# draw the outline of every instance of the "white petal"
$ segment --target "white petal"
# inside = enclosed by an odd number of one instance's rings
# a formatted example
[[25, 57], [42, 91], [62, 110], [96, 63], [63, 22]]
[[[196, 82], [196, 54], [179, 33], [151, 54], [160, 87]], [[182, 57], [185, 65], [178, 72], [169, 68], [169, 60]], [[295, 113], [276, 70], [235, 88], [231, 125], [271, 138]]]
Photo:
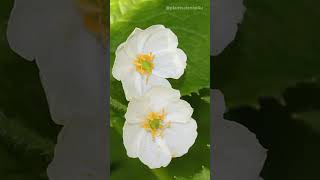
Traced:
[[33, 60], [40, 54], [45, 52], [54, 44], [59, 44], [61, 47], [61, 40], [69, 38], [68, 36], [73, 36], [73, 31], [76, 32], [79, 28], [81, 21], [77, 12], [73, 1], [50, 1], [46, 0], [42, 1], [36, 0], [31, 0], [27, 2], [22, 0], [16, 0], [8, 23], [7, 38], [10, 46], [16, 53], [29, 60]]
[[53, 160], [48, 168], [48, 173], [49, 179], [69, 180], [70, 179], [84, 180], [95, 179], [107, 179], [107, 174], [105, 170], [107, 162], [106, 152], [107, 148], [106, 144], [100, 142], [106, 142], [106, 126], [105, 122], [106, 108], [106, 85], [105, 77], [107, 77], [106, 66], [106, 49], [102, 47], [92, 35], [85, 31], [79, 16], [75, 11], [74, 1], [67, 1], [59, 0], [55, 1], [45, 0], [41, 1], [37, 0], [23, 1], [25, 0], [15, 0], [15, 7], [12, 12], [9, 24], [7, 37], [11, 47], [21, 55], [30, 60], [36, 58], [36, 62], [38, 66], [42, 84], [45, 90], [49, 105], [52, 118], [58, 124], [65, 125], [59, 135], [58, 142], [55, 149], [55, 154]]
[[155, 55], [154, 64], [155, 64], [154, 69], [152, 73], [158, 76], [165, 78], [170, 78], [179, 79], [182, 75], [183, 74], [186, 67], [186, 63], [187, 57], [185, 53], [180, 49], [175, 49], [177, 50], [169, 51], [165, 51], [159, 54]]
[[145, 40], [141, 39], [141, 35], [143, 32], [144, 31], [139, 28], [135, 28], [134, 30], [129, 36], [124, 44], [125, 50], [129, 56], [133, 59], [140, 53], [141, 53], [143, 46]]
[[126, 76], [122, 81], [123, 87], [125, 92], [126, 98], [129, 101], [133, 99], [133, 98], [137, 98], [144, 95], [151, 88], [155, 86], [166, 87], [170, 88], [171, 86], [168, 80], [152, 75], [151, 75], [147, 81], [147, 76], [142, 75], [137, 72], [133, 70], [132, 72], [126, 74]]
[[142, 87], [143, 91], [142, 89], [143, 94], [140, 95], [142, 95], [146, 93], [148, 91], [153, 87], [158, 86], [160, 87], [171, 88], [171, 83], [170, 85], [169, 81], [164, 78], [159, 77], [154, 75], [150, 75], [149, 79], [148, 80], [147, 82], [146, 77], [144, 77], [144, 81], [142, 83]]
[[225, 104], [223, 98], [223, 94], [219, 91], [213, 92], [215, 91], [211, 91], [212, 95], [212, 99], [214, 104], [212, 107], [213, 117], [212, 115], [214, 127], [212, 128], [213, 136], [212, 142], [213, 146], [213, 173], [217, 179], [234, 180], [242, 179], [251, 180], [255, 180], [259, 179], [260, 172], [263, 167], [264, 162], [266, 158], [266, 150], [260, 145], [258, 140], [255, 135], [243, 126], [235, 122], [230, 121], [223, 119], [223, 112]]
[[146, 165], [150, 168], [152, 169], [156, 168], [165, 167], [170, 163], [171, 159], [171, 155], [169, 150], [165, 143], [160, 137], [153, 139], [151, 133], [147, 133], [143, 140], [142, 138], [139, 153], [139, 159]]
[[213, 17], [211, 19], [211, 24], [213, 25], [211, 29], [211, 44], [212, 42], [211, 49], [211, 55], [216, 55], [220, 54], [227, 45], [232, 41], [233, 41], [236, 35], [238, 27], [238, 25], [242, 20], [243, 15], [245, 11], [245, 7], [243, 5], [243, 0], [216, 0], [211, 3], [211, 7], [213, 13]]
[[125, 122], [123, 129], [123, 142], [127, 152], [127, 155], [132, 158], [137, 158], [138, 156], [138, 152], [140, 147], [141, 139], [146, 135], [146, 131], [142, 128], [140, 124], [133, 124]]
[[150, 27], [145, 30], [143, 34], [146, 39], [146, 40], [143, 47], [143, 53], [148, 53], [152, 52], [153, 54], [157, 54], [167, 50], [172, 50], [176, 49], [178, 45], [178, 41], [177, 36], [168, 28], [163, 27], [165, 26], [160, 25], [156, 25]]
[[146, 97], [149, 98], [150, 102], [150, 108], [154, 111], [158, 112], [163, 110], [168, 104], [174, 101], [176, 101], [180, 99], [180, 92], [177, 90], [171, 88], [155, 86], [156, 87], [151, 88], [146, 94]]
[[125, 113], [125, 118], [127, 122], [132, 123], [140, 123], [144, 121], [150, 111], [148, 99], [144, 98], [136, 98], [129, 102], [126, 114]]
[[146, 32], [144, 33], [151, 34], [157, 32], [157, 31], [165, 29], [165, 26], [160, 24], [155, 24], [157, 25], [153, 25], [149, 27], [144, 30]]
[[63, 124], [67, 121], [75, 119], [79, 121], [83, 119], [85, 120], [99, 116], [104, 116], [103, 111], [105, 102], [106, 76], [106, 49], [101, 46], [96, 40], [96, 39], [84, 30], [79, 29], [75, 35], [75, 38], [69, 41], [63, 42], [64, 46], [58, 45], [52, 49], [48, 49], [48, 53], [39, 56], [36, 60], [37, 65], [39, 68], [41, 80], [43, 86], [49, 103], [50, 111], [53, 119], [56, 123]]
[[12, 9], [10, 17], [8, 23], [7, 33], [7, 37], [10, 47], [17, 53], [28, 60], [34, 60], [37, 53], [37, 51], [41, 51], [41, 45], [46, 45], [40, 43], [44, 42], [40, 40], [42, 40], [45, 32], [39, 31], [41, 28], [39, 22], [45, 18], [44, 15], [45, 8], [41, 6], [42, 4], [35, 1], [28, 2], [21, 0], [15, 0], [13, 9]]
[[183, 100], [178, 100], [173, 102], [172, 102], [165, 107], [164, 109], [167, 115], [166, 116], [166, 121], [175, 122], [186, 122], [190, 120], [193, 113], [193, 109], [188, 102], [187, 102]]
[[164, 131], [163, 138], [168, 146], [172, 155], [172, 157], [179, 157], [187, 153], [189, 149], [194, 143], [196, 139], [197, 135], [197, 125], [195, 120], [191, 119], [186, 123], [171, 123], [171, 126]]
[[212, 91], [211, 89], [211, 102], [214, 102], [214, 108], [212, 109], [212, 113], [213, 117], [216, 117], [216, 120], [221, 119], [223, 119], [223, 116], [226, 111], [226, 106], [224, 98], [224, 96], [221, 91], [217, 89], [213, 89]]
[[137, 72], [136, 71], [132, 71], [128, 73], [127, 73], [125, 77], [123, 78], [122, 83], [126, 98], [129, 101], [133, 99], [134, 98], [141, 96], [143, 92], [142, 91], [142, 85], [144, 80], [142, 76]]
[[[10, 46], [14, 51], [18, 53], [23, 57], [29, 60], [34, 60], [36, 52], [36, 51], [39, 47], [35, 45], [38, 40], [37, 35], [39, 34], [32, 32], [35, 30], [34, 26], [36, 26], [36, 14], [32, 14], [32, 16], [30, 17], [28, 9], [23, 9], [24, 5], [25, 6], [29, 4], [25, 1], [20, 1], [16, 0], [14, 3], [14, 6], [12, 10], [10, 18], [8, 22], [7, 38]], [[32, 3], [30, 7], [34, 6]]]
[[108, 160], [106, 152], [108, 147], [106, 143], [102, 143], [107, 141], [107, 127], [105, 123], [103, 123], [103, 119], [101, 119], [100, 123], [92, 123], [91, 120], [93, 119], [87, 119], [86, 123], [80, 123], [77, 121], [73, 121], [63, 127], [58, 137], [57, 144], [55, 147], [55, 151], [53, 159], [49, 166], [47, 170], [48, 176], [50, 180], [72, 180], [70, 179], [78, 180], [105, 179], [108, 177], [105, 169], [107, 166]]
[[116, 56], [114, 64], [112, 70], [112, 74], [115, 79], [120, 80], [125, 77], [128, 73], [134, 69], [133, 60], [126, 52], [124, 47], [119, 47], [116, 52]]
[[213, 130], [213, 144], [214, 168], [213, 167], [216, 177], [215, 178], [232, 180], [241, 179], [254, 180], [258, 179], [261, 170], [263, 166], [264, 162], [266, 158], [266, 151], [259, 143], [255, 135], [246, 128], [239, 124], [231, 121], [226, 120], [216, 121], [215, 126], [216, 126]]

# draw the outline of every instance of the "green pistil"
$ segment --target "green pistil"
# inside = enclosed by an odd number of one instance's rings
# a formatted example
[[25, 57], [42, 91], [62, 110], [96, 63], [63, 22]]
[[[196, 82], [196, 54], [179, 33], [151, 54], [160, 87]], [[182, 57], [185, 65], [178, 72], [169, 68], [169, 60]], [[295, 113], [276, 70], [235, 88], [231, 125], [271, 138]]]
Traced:
[[154, 119], [149, 121], [149, 126], [150, 124], [151, 129], [155, 130], [159, 129], [161, 125], [161, 121], [163, 120], [160, 119]]
[[141, 65], [143, 70], [148, 71], [146, 72], [151, 73], [152, 69], [152, 64], [148, 61], [143, 61]]

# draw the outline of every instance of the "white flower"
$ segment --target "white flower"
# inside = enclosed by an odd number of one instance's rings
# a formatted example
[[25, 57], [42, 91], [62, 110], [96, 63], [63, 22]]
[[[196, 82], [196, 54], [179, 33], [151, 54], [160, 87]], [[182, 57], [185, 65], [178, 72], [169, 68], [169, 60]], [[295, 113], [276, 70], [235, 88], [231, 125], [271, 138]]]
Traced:
[[123, 137], [124, 145], [127, 151], [127, 156], [134, 158], [138, 158], [151, 169], [155, 168], [166, 167], [170, 162], [173, 157], [179, 157], [187, 153], [189, 149], [194, 143], [197, 136], [197, 126], [196, 121], [191, 117], [194, 109], [185, 101], [180, 99], [180, 92], [171, 88], [161, 87], [152, 87], [144, 96], [137, 99], [134, 99], [129, 103], [127, 111], [125, 115], [126, 122], [123, 128]]
[[108, 74], [106, 68], [107, 67], [106, 54], [107, 50], [93, 32], [89, 32], [90, 28], [84, 23], [89, 21], [86, 17], [81, 15], [81, 12], [75, 3], [87, 0], [57, 0], [53, 1], [49, 0], [33, 0], [29, 1], [21, 0], [15, 0], [13, 9], [8, 24], [7, 37], [10, 47], [17, 53], [26, 59], [31, 61], [34, 60], [38, 67], [41, 80], [48, 102], [52, 119], [57, 123], [64, 126], [58, 137], [58, 142], [55, 148], [55, 152], [54, 157], [48, 168], [48, 176], [50, 180], [67, 180], [74, 179], [78, 180], [101, 179], [107, 179], [107, 161], [106, 152], [107, 148], [105, 143], [100, 143], [108, 141], [105, 133], [107, 129], [105, 118], [107, 109], [106, 104], [107, 97], [106, 90], [107, 86], [105, 80]]
[[178, 40], [175, 34], [170, 29], [166, 28], [162, 25], [154, 25], [144, 30], [136, 28], [124, 43], [120, 44], [116, 51], [116, 56], [112, 71], [114, 78], [122, 82], [125, 94], [127, 100], [143, 95], [147, 90], [156, 85], [159, 86], [172, 87], [166, 78], [172, 78], [177, 79], [181, 77], [184, 72], [187, 58], [185, 53], [181, 49], [177, 48], [178, 44]]
[[[8, 24], [7, 37], [11, 48], [17, 53], [28, 60], [34, 60], [38, 66], [42, 84], [45, 90], [50, 109], [51, 116], [56, 123], [64, 125], [70, 120], [75, 119], [79, 121], [82, 119], [89, 119], [101, 113], [101, 104], [105, 104], [105, 89], [106, 87], [105, 78], [108, 74], [106, 71], [107, 62], [105, 61], [107, 49], [88, 30], [83, 22], [85, 17], [80, 15], [78, 11], [77, 5], [74, 0], [63, 0], [51, 1], [35, 0], [27, 2], [23, 0], [16, 0]], [[76, 0], [80, 2], [85, 0]]]
[[212, 176], [219, 180], [263, 180], [259, 175], [264, 163], [266, 156], [266, 151], [264, 147], [260, 145], [255, 135], [243, 126], [235, 122], [226, 120], [223, 117], [226, 108], [223, 95], [219, 90], [212, 90], [212, 101], [211, 101], [214, 105], [210, 107], [212, 107], [213, 129], [212, 127], [213, 136], [212, 140], [213, 148], [212, 158], [213, 162], [213, 174]]
[[211, 55], [215, 56], [221, 53], [228, 44], [233, 41], [236, 35], [238, 27], [238, 24], [241, 23], [243, 15], [245, 11], [245, 7], [243, 5], [243, 0], [214, 0], [211, 4], [211, 9], [213, 13], [213, 17], [211, 19], [212, 28], [211, 29]]

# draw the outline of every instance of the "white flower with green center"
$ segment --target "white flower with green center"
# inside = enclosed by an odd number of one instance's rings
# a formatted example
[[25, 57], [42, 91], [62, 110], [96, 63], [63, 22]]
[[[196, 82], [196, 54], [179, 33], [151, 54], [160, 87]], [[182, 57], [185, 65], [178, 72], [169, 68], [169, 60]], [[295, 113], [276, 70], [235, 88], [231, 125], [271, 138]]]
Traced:
[[161, 87], [152, 87], [144, 96], [137, 99], [134, 99], [129, 103], [127, 111], [125, 115], [126, 122], [123, 128], [123, 137], [124, 145], [127, 151], [127, 156], [134, 158], [138, 158], [151, 169], [155, 168], [166, 167], [174, 157], [179, 157], [187, 153], [189, 149], [194, 143], [197, 136], [197, 126], [196, 121], [192, 118], [193, 108], [185, 101], [180, 99], [180, 92], [171, 88]]
[[153, 86], [158, 85], [156, 86], [172, 87], [166, 78], [179, 79], [185, 71], [187, 56], [181, 49], [177, 48], [178, 44], [177, 36], [169, 29], [164, 27], [163, 25], [154, 25], [144, 30], [136, 28], [131, 34], [125, 42], [119, 45], [116, 51], [116, 56], [112, 71], [112, 74], [114, 78], [122, 82], [122, 83], [127, 100], [131, 100], [133, 98], [141, 96]]

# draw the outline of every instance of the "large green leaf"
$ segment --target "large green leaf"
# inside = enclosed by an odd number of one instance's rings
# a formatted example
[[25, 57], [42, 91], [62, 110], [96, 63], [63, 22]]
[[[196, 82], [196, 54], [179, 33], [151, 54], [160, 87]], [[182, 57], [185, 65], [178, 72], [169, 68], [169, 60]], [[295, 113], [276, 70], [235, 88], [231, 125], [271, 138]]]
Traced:
[[303, 122], [307, 125], [314, 131], [317, 133], [320, 133], [320, 111], [318, 110], [316, 111], [314, 111], [302, 112], [295, 115], [296, 118], [302, 119], [302, 123]]
[[226, 98], [226, 102], [230, 105], [249, 104], [255, 104], [258, 96], [272, 96], [279, 97], [286, 87], [302, 80], [319, 77], [320, 73], [320, 63], [319, 59], [320, 51], [320, 37], [318, 34], [320, 30], [319, 18], [320, 14], [319, 8], [320, 2], [315, 0], [299, 1], [292, 1], [288, 0], [280, 1], [258, 0], [245, 0], [245, 5], [247, 9], [243, 22], [240, 27], [236, 40], [218, 57], [214, 57], [213, 74], [213, 86], [222, 90]]
[[201, 171], [193, 176], [193, 177], [188, 178], [178, 177], [177, 176], [176, 180], [210, 180], [210, 172], [207, 168], [203, 167]]

